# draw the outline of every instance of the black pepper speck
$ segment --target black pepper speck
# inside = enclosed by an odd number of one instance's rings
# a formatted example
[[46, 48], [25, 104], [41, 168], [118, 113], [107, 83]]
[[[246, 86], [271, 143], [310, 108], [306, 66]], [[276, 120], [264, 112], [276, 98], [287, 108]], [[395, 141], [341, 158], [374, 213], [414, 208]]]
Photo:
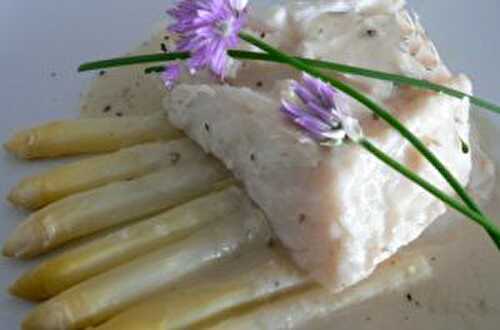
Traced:
[[273, 248], [275, 244], [273, 237], [272, 239], [271, 237], [267, 243], [267, 245], [269, 248]]
[[461, 139], [460, 138], [461, 149], [464, 154], [468, 154], [470, 151], [470, 149], [466, 142], [464, 141]]
[[479, 303], [478, 304], [479, 310], [482, 312], [487, 312], [488, 310], [487, 302], [483, 299], [480, 299]]
[[181, 158], [181, 154], [177, 152], [173, 152], [169, 154], [169, 156], [171, 163], [172, 164], [174, 165], [178, 163]]

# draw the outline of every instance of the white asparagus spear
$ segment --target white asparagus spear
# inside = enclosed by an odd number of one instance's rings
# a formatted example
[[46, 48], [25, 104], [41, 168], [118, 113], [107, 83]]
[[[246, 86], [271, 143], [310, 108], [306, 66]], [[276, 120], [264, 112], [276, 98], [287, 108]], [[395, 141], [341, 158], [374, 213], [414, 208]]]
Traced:
[[222, 259], [264, 246], [270, 237], [270, 230], [264, 217], [260, 211], [253, 206], [243, 207], [230, 218], [217, 222], [213, 225], [205, 227], [188, 238], [155, 251], [86, 281], [37, 306], [23, 323], [23, 329], [78, 329], [96, 325], [149, 296], [176, 283], [184, 277], [216, 263], [223, 267]]
[[186, 329], [201, 321], [223, 312], [227, 314], [233, 309], [244, 304], [249, 304], [264, 300], [290, 290], [294, 290], [309, 284], [304, 275], [281, 253], [265, 248], [254, 252], [258, 254], [257, 258], [252, 254], [240, 258], [230, 267], [238, 270], [226, 276], [219, 273], [205, 275], [206, 279], [191, 286], [173, 291], [166, 290], [122, 312], [107, 322], [96, 328], [96, 330], [135, 330], [144, 329], [153, 330], [176, 329]]
[[111, 118], [97, 118], [66, 120], [50, 122], [36, 127], [18, 132], [5, 144], [5, 148], [16, 156], [26, 159], [45, 158], [112, 151], [125, 147], [147, 142], [176, 138], [182, 135], [179, 131], [172, 127], [163, 113], [159, 113], [154, 115], [146, 116]]
[[197, 161], [206, 157], [203, 151], [188, 139], [180, 139], [168, 142], [151, 143], [130, 147], [111, 154], [93, 157], [58, 167], [41, 174], [25, 178], [10, 192], [8, 199], [15, 205], [31, 209], [36, 209], [75, 193], [92, 189], [114, 181], [136, 178], [160, 169], [175, 166], [181, 167], [190, 162]]
[[3, 251], [5, 256], [22, 258], [35, 256], [59, 246], [71, 240], [85, 236], [113, 226], [154, 214], [195, 198], [219, 188], [217, 183], [228, 177], [228, 172], [215, 159], [207, 158], [203, 161], [187, 165], [181, 168], [173, 167], [130, 181], [123, 181], [114, 183], [92, 190], [73, 195], [52, 204], [34, 213], [24, 222], [19, 225], [5, 243]]
[[248, 197], [241, 190], [233, 186], [222, 191], [213, 193], [177, 207], [152, 218], [135, 223], [108, 235], [63, 253], [41, 264], [18, 279], [10, 289], [11, 293], [17, 296], [32, 300], [40, 300], [52, 297], [74, 285], [147, 253], [168, 243], [185, 237], [201, 227], [220, 219], [227, 218], [246, 203], [249, 204]]
[[303, 326], [314, 319], [323, 318], [339, 310], [365, 301], [388, 291], [398, 289], [412, 285], [431, 276], [432, 269], [425, 257], [421, 255], [401, 257], [395, 264], [385, 263], [370, 277], [355, 286], [336, 294], [330, 292], [321, 287], [317, 286], [305, 289], [297, 293], [293, 293], [269, 303], [261, 305], [247, 312], [230, 317], [210, 326], [202, 327], [215, 330], [280, 329], [288, 329]]

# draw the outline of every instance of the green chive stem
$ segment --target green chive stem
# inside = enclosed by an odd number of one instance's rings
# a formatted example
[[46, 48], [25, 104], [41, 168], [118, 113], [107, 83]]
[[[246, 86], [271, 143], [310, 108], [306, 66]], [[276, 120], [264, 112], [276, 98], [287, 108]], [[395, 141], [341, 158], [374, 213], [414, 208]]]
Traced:
[[145, 68], [144, 72], [145, 74], [160, 73], [165, 71], [165, 66], [151, 66], [153, 67], [149, 67]]
[[190, 54], [187, 52], [177, 52], [175, 53], [171, 53], [165, 54], [165, 53], [145, 55], [126, 57], [122, 57], [92, 62], [84, 63], [78, 67], [78, 72], [90, 71], [103, 69], [108, 68], [124, 66], [160, 62], [179, 60], [184, 60], [189, 58]]
[[421, 187], [434, 196], [442, 201], [450, 207], [470, 218], [482, 226], [488, 233], [498, 248], [500, 249], [500, 231], [496, 225], [479, 213], [474, 211], [467, 207], [419, 176], [414, 172], [409, 169], [386, 154], [365, 138], [364, 138], [356, 142], [373, 155], [390, 167]]
[[[433, 83], [427, 80], [413, 78], [401, 75], [353, 66], [327, 61], [315, 60], [299, 57], [294, 58], [300, 60], [309, 65], [318, 68], [336, 71], [342, 73], [356, 75], [381, 80], [389, 81], [404, 85], [408, 85], [419, 88], [445, 94], [460, 99], [469, 98], [472, 104], [492, 111], [500, 114], [500, 107], [486, 100], [439, 84]], [[241, 59], [258, 60], [272, 62], [283, 63], [282, 60], [264, 53], [259, 53], [247, 51], [233, 50], [229, 50], [229, 55], [235, 58]]]
[[[397, 119], [388, 111], [368, 97], [353, 87], [337, 79], [328, 76], [324, 74], [316, 68], [310, 66], [302, 61], [288, 55], [249, 34], [243, 32], [239, 34], [240, 38], [259, 48], [275, 58], [279, 58], [284, 62], [301, 71], [306, 72], [329, 83], [339, 90], [352, 97], [371, 110], [395, 129], [417, 149], [439, 172], [471, 210], [486, 218], [482, 213], [477, 205], [454, 176], [434, 154], [410, 131]], [[499, 238], [493, 238], [500, 250], [500, 235]], [[488, 218], [486, 222], [493, 223]], [[490, 234], [492, 233], [486, 228]]]
[[[381, 80], [389, 81], [401, 84], [408, 85], [422, 89], [429, 90], [445, 94], [460, 99], [467, 98], [475, 105], [500, 114], [500, 106], [481, 98], [441, 85], [422, 79], [417, 79], [401, 75], [374, 70], [326, 61], [315, 60], [299, 57], [294, 58], [302, 61], [307, 64], [318, 68], [331, 70], [342, 73], [356, 75]], [[78, 69], [79, 72], [89, 71], [115, 67], [160, 62], [166, 62], [176, 60], [180, 60], [189, 58], [189, 53], [183, 52], [179, 53], [165, 53], [116, 58], [82, 64]], [[278, 63], [283, 63], [283, 60], [265, 53], [235, 50], [229, 50], [228, 53], [231, 57], [238, 59], [256, 60], [273, 62]]]

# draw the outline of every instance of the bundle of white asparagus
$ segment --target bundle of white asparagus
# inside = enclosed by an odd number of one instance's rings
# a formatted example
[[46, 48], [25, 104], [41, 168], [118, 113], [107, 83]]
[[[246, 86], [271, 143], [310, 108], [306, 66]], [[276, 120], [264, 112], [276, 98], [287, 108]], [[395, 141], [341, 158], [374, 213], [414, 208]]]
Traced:
[[[24, 179], [7, 196], [13, 205], [34, 211], [4, 242], [3, 252], [7, 257], [30, 258], [56, 250], [57, 254], [22, 275], [10, 288], [13, 295], [39, 303], [23, 322], [23, 329], [163, 330], [168, 329], [273, 329], [306, 328], [308, 323], [391, 290], [399, 290], [431, 276], [431, 267], [420, 253], [396, 255], [379, 266], [374, 274], [361, 282], [380, 262], [413, 239], [445, 208], [388, 169], [348, 145], [325, 162], [325, 153], [301, 138], [283, 125], [276, 103], [285, 79], [296, 78], [296, 73], [274, 64], [249, 62], [242, 65], [237, 77], [228, 77], [229, 87], [211, 83], [210, 77], [183, 78], [184, 84], [167, 96], [162, 85], [144, 74], [142, 66], [101, 73], [83, 102], [82, 111], [88, 118], [53, 122], [18, 132], [5, 145], [6, 150], [21, 159], [38, 159], [80, 155], [88, 157]], [[402, 1], [351, 1], [360, 8], [340, 13], [335, 1], [297, 2], [253, 16], [249, 25], [277, 47], [301, 56], [328, 59], [395, 73], [414, 75], [467, 90], [471, 87], [466, 77], [450, 75], [419, 23], [413, 22]], [[424, 136], [432, 149], [458, 166], [466, 182], [470, 155], [462, 154], [459, 141], [468, 142], [468, 103], [398, 87], [390, 83], [350, 76], [341, 77], [363, 88], [372, 98], [391, 105], [404, 122]], [[425, 173], [424, 162], [396, 135], [386, 130], [380, 121], [364, 114], [364, 123], [377, 141]], [[327, 278], [340, 264], [355, 285], [334, 293], [313, 282], [315, 269], [328, 268]], [[150, 53], [161, 48], [174, 48], [173, 39], [162, 31], [135, 53]], [[307, 215], [296, 207], [304, 194], [318, 198]], [[374, 210], [370, 204], [398, 203], [404, 195], [403, 207]], [[225, 165], [208, 155], [175, 127], [180, 127], [200, 145], [224, 161]], [[234, 171], [247, 187], [243, 190], [225, 166]], [[381, 184], [364, 185], [365, 179], [375, 177]], [[314, 218], [330, 218], [314, 227]], [[341, 209], [346, 225], [337, 222]], [[168, 114], [160, 110], [164, 96]], [[421, 214], [424, 207], [430, 215], [423, 221]], [[354, 112], [364, 112], [355, 104], [350, 104]], [[358, 258], [354, 252], [362, 252], [366, 258]], [[315, 162], [332, 165], [328, 167], [316, 166]], [[343, 248], [337, 241], [337, 237], [345, 241]], [[314, 269], [306, 274], [304, 265]], [[393, 193], [384, 195], [378, 188]]]
[[[25, 157], [28, 145], [19, 144], [19, 134], [6, 144], [15, 155], [27, 158], [38, 155], [40, 158], [66, 154], [66, 151], [59, 150], [59, 138], [66, 141], [65, 150], [73, 150], [72, 154], [96, 152], [94, 147], [86, 144], [89, 135], [99, 136], [100, 151], [118, 149], [113, 153], [89, 157], [22, 180], [8, 197], [14, 205], [37, 210], [15, 230], [4, 246], [4, 255], [23, 259], [48, 252], [68, 243], [106, 229], [110, 232], [71, 246], [24, 274], [11, 287], [11, 294], [41, 303], [28, 316], [23, 324], [23, 329], [82, 329], [281, 328], [284, 316], [294, 314], [294, 327], [316, 318], [376, 296], [385, 290], [400, 288], [430, 276], [430, 267], [422, 256], [409, 256], [384, 265], [376, 276], [338, 295], [316, 286], [290, 260], [274, 238], [261, 210], [252, 203], [219, 162], [210, 157], [186, 138], [171, 140], [164, 136], [159, 141], [143, 144], [144, 140], [128, 128], [132, 125], [137, 128], [159, 116], [126, 119], [126, 126], [119, 123], [123, 119], [94, 119], [91, 124], [87, 119], [58, 122], [56, 128], [50, 124], [21, 133], [29, 137], [37, 132], [37, 146], [31, 146], [29, 157]], [[107, 125], [95, 125], [99, 120], [112, 125], [127, 144], [117, 148], [113, 137], [105, 134]]]

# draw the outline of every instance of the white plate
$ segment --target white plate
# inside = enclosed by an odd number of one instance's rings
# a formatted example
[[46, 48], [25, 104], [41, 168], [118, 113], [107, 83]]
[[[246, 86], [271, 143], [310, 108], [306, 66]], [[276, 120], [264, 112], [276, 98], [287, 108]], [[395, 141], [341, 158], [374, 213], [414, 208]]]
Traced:
[[[0, 0], [0, 99], [2, 111], [0, 123], [0, 141], [5, 141], [15, 128], [24, 127], [55, 118], [76, 116], [79, 96], [90, 76], [75, 73], [77, 65], [86, 60], [121, 54], [148, 35], [152, 24], [162, 17], [168, 1], [162, 0], [137, 1], [131, 0], [41, 1]], [[335, 323], [322, 323], [321, 328], [349, 329], [498, 329], [500, 312], [500, 255], [485, 243], [485, 247], [472, 251], [462, 251], [456, 246], [456, 263], [467, 269], [472, 267], [470, 278], [460, 279], [460, 267], [456, 267], [454, 279], [442, 279], [423, 289], [415, 288], [415, 295], [420, 299], [421, 307], [408, 302], [401, 292], [379, 299], [377, 308], [373, 308], [374, 303], [359, 307], [335, 317]], [[500, 103], [500, 38], [498, 34], [500, 30], [500, 1], [488, 0], [475, 1], [459, 0], [410, 0], [446, 62], [455, 71], [465, 72], [473, 78], [477, 94]], [[2, 259], [0, 266], [0, 323], [2, 329], [16, 329], [30, 305], [7, 295], [6, 288], [29, 264]], [[13, 159], [0, 151], [0, 195], [5, 196], [9, 188], [25, 175], [39, 171], [43, 165], [25, 163]], [[7, 235], [26, 214], [14, 209], [1, 198], [0, 205], [0, 241], [4, 241]], [[500, 165], [500, 149], [497, 142], [500, 136], [500, 118], [478, 109], [478, 116], [491, 123], [487, 150]], [[493, 217], [498, 218], [500, 208], [497, 206], [488, 210]], [[475, 263], [460, 259], [462, 255], [475, 257]]]

